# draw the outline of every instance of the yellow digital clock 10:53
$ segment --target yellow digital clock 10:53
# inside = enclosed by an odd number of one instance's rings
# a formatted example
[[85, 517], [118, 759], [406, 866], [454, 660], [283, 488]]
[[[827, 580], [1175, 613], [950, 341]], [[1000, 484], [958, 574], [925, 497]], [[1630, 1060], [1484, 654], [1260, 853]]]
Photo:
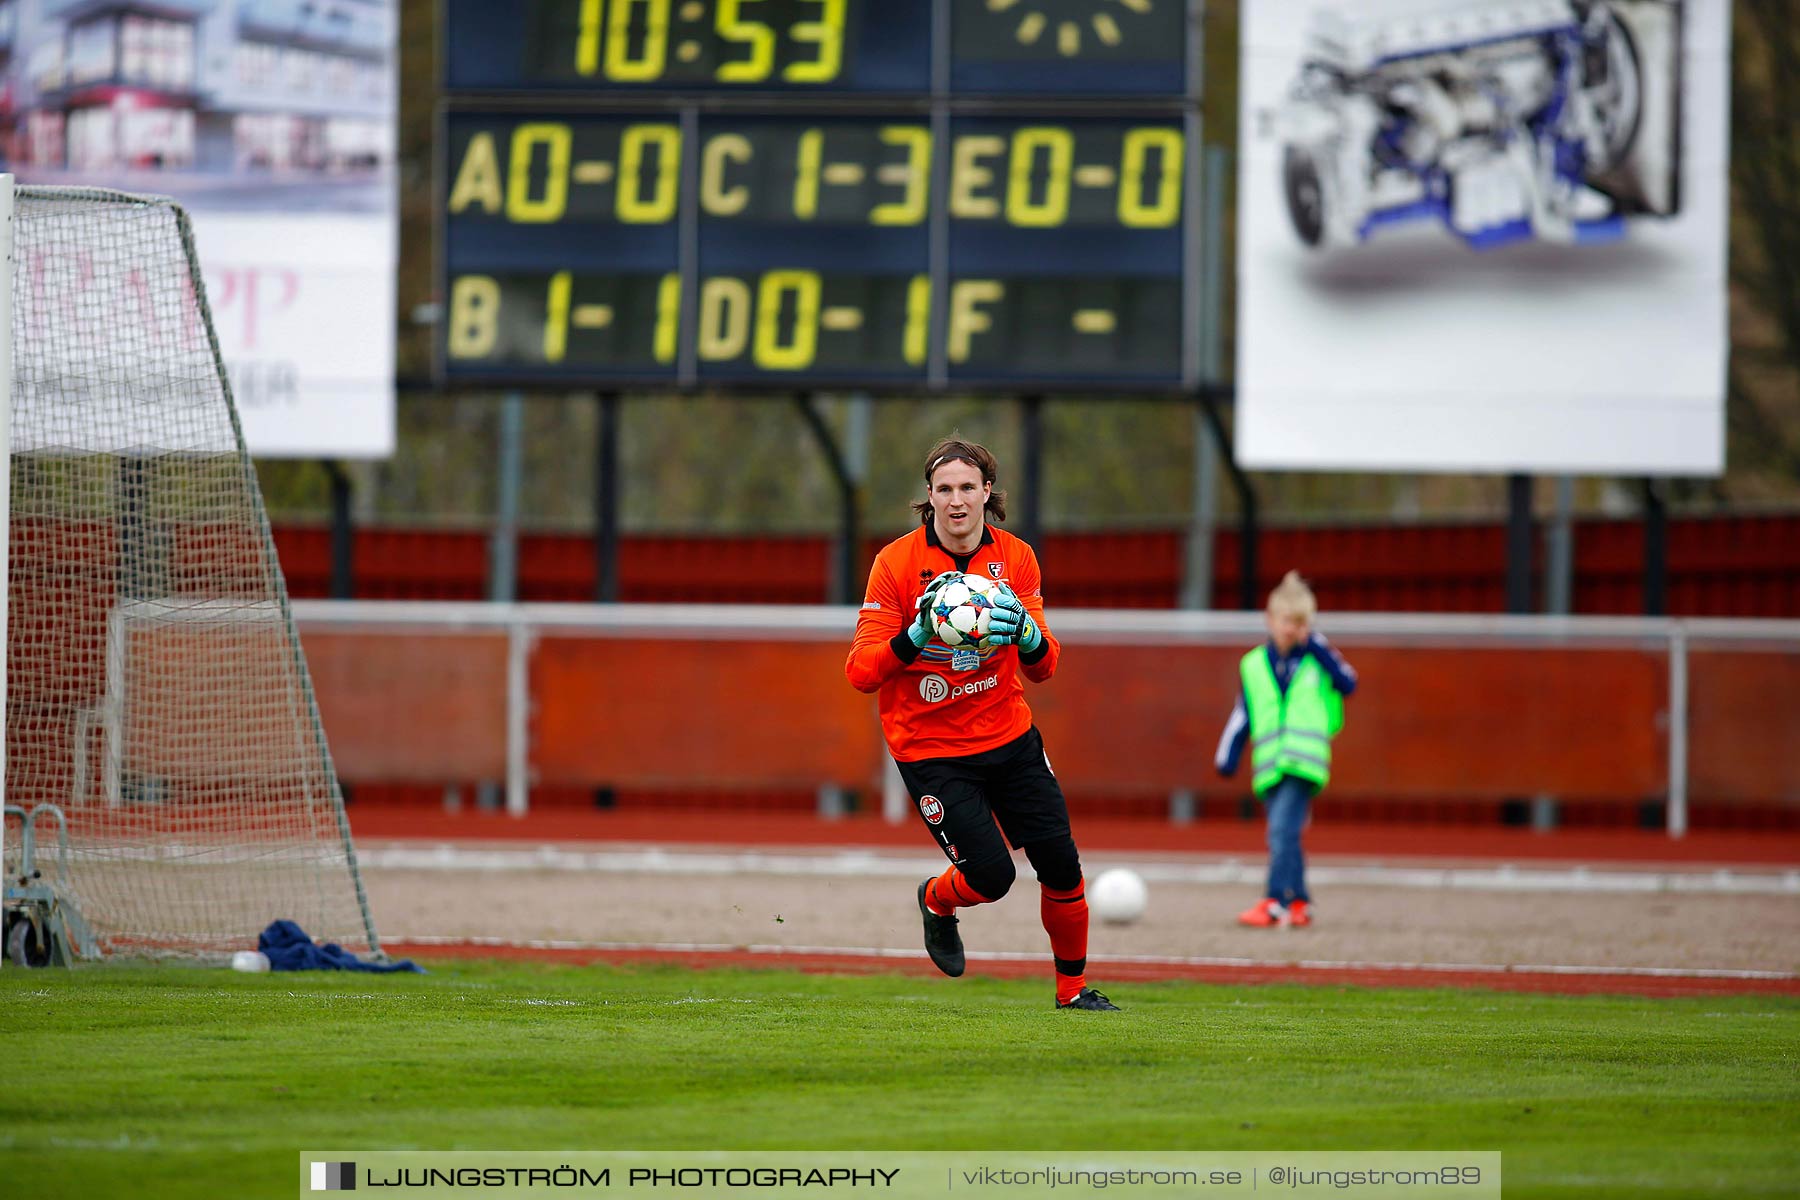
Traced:
[[681, 83], [826, 85], [838, 80], [843, 68], [847, 0], [692, 0], [563, 0], [535, 5], [538, 27], [534, 29], [528, 59], [546, 78], [569, 77], [620, 84]]
[[612, 91], [837, 93], [1192, 97], [1198, 94], [1195, 66], [1200, 0], [442, 0], [444, 87], [449, 95], [554, 92], [600, 95]]

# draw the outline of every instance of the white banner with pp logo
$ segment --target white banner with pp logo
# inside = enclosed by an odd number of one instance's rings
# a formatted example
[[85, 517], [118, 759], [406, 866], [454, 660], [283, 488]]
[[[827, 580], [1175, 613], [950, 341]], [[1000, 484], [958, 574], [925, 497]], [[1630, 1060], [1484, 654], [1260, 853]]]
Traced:
[[196, 239], [216, 328], [249, 449], [255, 456], [384, 458], [394, 451], [394, 351], [395, 229], [387, 216], [205, 213], [195, 216]]

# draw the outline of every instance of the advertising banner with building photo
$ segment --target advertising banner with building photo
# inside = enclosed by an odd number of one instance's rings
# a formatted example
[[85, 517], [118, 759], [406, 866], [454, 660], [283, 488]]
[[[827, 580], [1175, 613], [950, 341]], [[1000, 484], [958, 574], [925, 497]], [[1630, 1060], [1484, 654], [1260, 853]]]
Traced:
[[209, 297], [250, 451], [264, 457], [384, 457], [393, 451], [394, 298], [397, 244], [394, 168], [396, 0], [0, 0], [0, 165], [26, 183], [83, 185], [173, 196], [191, 212]]
[[1724, 470], [1729, 0], [1243, 0], [1239, 189], [1238, 456], [1250, 468], [1712, 475]]

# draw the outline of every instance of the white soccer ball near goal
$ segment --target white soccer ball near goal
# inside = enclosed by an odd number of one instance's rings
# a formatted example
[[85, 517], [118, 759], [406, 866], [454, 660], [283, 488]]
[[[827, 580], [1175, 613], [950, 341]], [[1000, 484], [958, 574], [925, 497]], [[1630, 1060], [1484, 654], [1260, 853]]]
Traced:
[[1139, 873], [1127, 868], [1113, 868], [1103, 872], [1087, 887], [1086, 894], [1090, 909], [1104, 922], [1111, 924], [1128, 924], [1140, 918], [1147, 907], [1147, 888]]
[[963, 574], [959, 578], [948, 581], [938, 591], [929, 615], [933, 630], [939, 640], [953, 648], [979, 645], [988, 637], [990, 617], [1000, 601], [1002, 586], [1000, 582], [985, 575]]

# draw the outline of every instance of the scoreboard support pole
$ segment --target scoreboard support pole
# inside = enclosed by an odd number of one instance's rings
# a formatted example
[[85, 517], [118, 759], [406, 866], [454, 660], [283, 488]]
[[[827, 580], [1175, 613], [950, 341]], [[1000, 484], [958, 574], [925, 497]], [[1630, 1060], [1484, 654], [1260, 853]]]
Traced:
[[500, 402], [495, 514], [490, 539], [490, 554], [488, 599], [501, 604], [518, 600], [518, 564], [519, 504], [523, 467], [523, 421], [525, 398], [512, 390], [503, 396]]
[[[1224, 372], [1224, 278], [1226, 265], [1224, 219], [1231, 153], [1225, 146], [1205, 146], [1199, 242], [1203, 253], [1197, 300], [1200, 328], [1192, 335], [1197, 339], [1199, 377], [1207, 386], [1219, 386]], [[1218, 493], [1217, 480], [1219, 457], [1229, 458], [1229, 448], [1214, 439], [1204, 411], [1196, 405], [1191, 422], [1194, 446], [1192, 509], [1184, 545], [1184, 560], [1179, 602], [1183, 609], [1203, 610], [1212, 608]]]
[[617, 392], [605, 391], [596, 394], [597, 412], [595, 458], [595, 521], [596, 601], [600, 603], [617, 603], [620, 593], [618, 574], [619, 456], [619, 412], [620, 398]]
[[840, 506], [840, 527], [826, 603], [847, 604], [855, 602], [857, 585], [856, 574], [858, 547], [860, 539], [860, 506], [859, 483], [833, 432], [816, 406], [815, 398], [810, 392], [802, 392], [795, 395], [795, 405], [821, 449], [838, 491]]
[[[840, 504], [840, 526], [826, 602], [833, 604], [853, 604], [856, 593], [855, 569], [860, 533], [860, 500], [857, 473], [816, 404], [816, 398], [811, 392], [798, 392], [794, 397], [795, 405], [819, 446], [837, 487]], [[816, 810], [819, 817], [828, 820], [841, 819], [854, 810], [854, 802], [849, 790], [835, 783], [818, 785], [816, 796]], [[855, 438], [852, 431], [846, 438]]]
[[1197, 405], [1192, 411], [1190, 423], [1194, 440], [1192, 510], [1184, 543], [1184, 563], [1179, 595], [1180, 608], [1192, 610], [1204, 610], [1212, 608], [1214, 539], [1217, 522], [1217, 494], [1218, 455], [1210, 429]]
[[1042, 413], [1045, 397], [1041, 394], [1033, 393], [1021, 397], [1022, 468], [1021, 479], [1022, 502], [1019, 511], [1018, 525], [1019, 535], [1036, 549], [1042, 550], [1037, 544], [1041, 530], [1041, 507], [1043, 440], [1043, 424]]

